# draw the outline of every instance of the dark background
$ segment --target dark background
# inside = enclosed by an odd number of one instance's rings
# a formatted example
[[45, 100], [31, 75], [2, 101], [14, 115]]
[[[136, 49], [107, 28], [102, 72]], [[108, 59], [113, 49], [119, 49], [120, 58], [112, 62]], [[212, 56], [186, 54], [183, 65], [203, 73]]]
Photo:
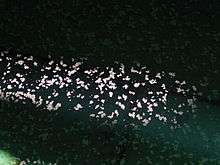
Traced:
[[43, 58], [47, 58], [48, 54], [55, 58], [65, 57], [65, 59], [81, 57], [89, 58], [90, 63], [96, 65], [102, 64], [107, 65], [113, 61], [118, 60], [129, 65], [135, 60], [155, 71], [159, 70], [172, 71], [176, 72], [182, 78], [195, 83], [202, 88], [205, 93], [209, 93], [216, 89], [219, 94], [220, 80], [220, 49], [220, 26], [219, 22], [220, 18], [220, 1], [216, 0], [202, 1], [195, 0], [175, 1], [161, 1], [157, 0], [141, 1], [108, 1], [68, 0], [64, 1], [56, 0], [49, 0], [45, 1], [41, 0], [24, 1], [18, 0], [2, 0], [0, 4], [0, 45], [2, 49], [10, 49], [18, 51], [24, 54], [32, 55]]
[[[58, 59], [63, 55], [67, 62], [69, 58], [73, 58], [86, 57], [92, 65], [110, 65], [113, 61], [117, 60], [130, 66], [135, 61], [147, 66], [150, 70], [157, 71], [163, 70], [176, 72], [179, 78], [187, 80], [195, 84], [207, 95], [214, 97], [214, 93], [217, 101], [220, 95], [220, 20], [220, 0], [185, 0], [173, 1], [169, 0], [163, 1], [156, 0], [128, 1], [110, 1], [104, 0], [100, 1], [82, 0], [0, 0], [0, 46], [1, 50], [10, 50], [11, 54], [16, 53], [21, 53], [34, 56], [42, 60], [47, 59], [48, 54]], [[105, 155], [115, 157], [119, 163], [122, 156], [115, 153], [115, 148], [110, 149], [107, 153], [105, 145], [101, 145], [100, 149], [96, 142], [97, 137], [105, 135], [102, 130], [90, 128], [86, 128], [89, 124], [82, 123], [78, 126], [74, 126], [80, 130], [76, 134], [69, 137], [66, 133], [62, 124], [63, 120], [60, 120], [59, 130], [56, 122], [60, 118], [55, 116], [53, 121], [49, 124], [48, 122], [52, 115], [33, 112], [28, 111], [29, 109], [17, 106], [17, 112], [15, 106], [11, 106], [12, 110], [6, 106], [1, 108], [1, 127], [6, 129], [1, 132], [2, 141], [1, 145], [13, 147], [16, 154], [24, 153], [23, 157], [28, 157], [24, 154], [33, 154], [34, 147], [39, 151], [45, 150], [45, 143], [52, 146], [56, 143], [50, 140], [57, 139], [62, 142], [56, 144], [53, 153], [59, 158], [58, 151], [64, 149], [68, 150], [65, 145], [73, 146], [77, 145], [79, 152], [71, 152], [71, 154], [80, 153], [83, 146], [78, 141], [88, 136], [89, 142], [101, 151], [103, 160]], [[199, 114], [205, 114], [201, 118], [190, 123], [190, 128], [186, 134], [184, 129], [180, 130], [179, 139], [183, 139], [186, 142], [197, 141], [201, 136], [200, 132], [214, 131], [206, 134], [210, 136], [210, 144], [213, 141], [212, 136], [219, 129], [218, 106], [216, 111], [212, 110], [214, 118], [208, 117], [211, 113], [206, 109]], [[135, 140], [141, 138], [135, 136], [133, 132], [129, 135], [122, 135], [121, 128], [119, 136], [115, 130], [106, 133], [113, 134], [114, 140], [108, 139], [102, 137], [100, 143], [108, 143], [108, 146], [116, 146], [125, 136], [128, 140], [119, 146], [122, 154], [126, 150], [133, 155], [137, 154], [136, 151], [129, 148]], [[142, 153], [153, 150], [166, 158], [166, 153], [169, 155], [177, 153], [176, 148], [172, 149], [173, 142], [169, 143], [160, 143], [153, 138], [147, 143], [137, 143], [141, 146], [148, 146], [153, 143], [155, 147], [148, 149], [144, 148]], [[45, 142], [34, 135], [49, 133], [50, 133]], [[210, 148], [211, 153], [214, 157], [219, 153], [213, 142], [213, 147], [216, 151]], [[192, 159], [182, 154], [180, 161]], [[150, 155], [153, 159], [157, 159], [157, 154]], [[192, 139], [191, 136], [194, 133], [198, 139]], [[162, 153], [161, 145], [167, 149]], [[76, 138], [76, 141], [66, 139], [64, 138]], [[19, 112], [21, 108], [28, 110]], [[42, 153], [44, 158], [48, 153]], [[87, 146], [88, 150], [85, 149], [86, 153], [91, 147]], [[171, 130], [170, 137], [174, 137]], [[176, 147], [182, 152], [181, 147]], [[84, 160], [83, 156], [78, 158]], [[15, 136], [18, 142], [14, 141]], [[28, 130], [33, 128], [33, 132]], [[164, 137], [169, 137], [166, 133]], [[136, 157], [142, 158], [142, 155]], [[165, 158], [160, 161], [164, 162]], [[83, 124], [87, 126], [82, 127]]]

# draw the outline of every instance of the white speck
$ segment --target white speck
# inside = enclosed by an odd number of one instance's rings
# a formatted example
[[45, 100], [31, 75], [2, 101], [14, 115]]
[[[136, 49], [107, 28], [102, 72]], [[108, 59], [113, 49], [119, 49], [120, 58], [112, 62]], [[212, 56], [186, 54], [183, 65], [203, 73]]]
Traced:
[[25, 70], [29, 69], [29, 66], [25, 65], [24, 68]]
[[142, 108], [142, 106], [140, 102], [138, 102], [137, 105], [138, 108]]
[[149, 124], [150, 121], [146, 119], [142, 120], [144, 126], [147, 126], [145, 125]]
[[196, 86], [192, 86], [193, 90], [196, 91], [197, 91], [197, 90]]
[[125, 78], [122, 79], [128, 81], [132, 78], [129, 78], [127, 75]]
[[114, 113], [117, 115], [115, 116], [119, 116], [118, 110], [115, 110]]
[[138, 120], [142, 120], [144, 118], [139, 114], [136, 115], [136, 116]]
[[128, 113], [129, 117], [135, 118], [135, 112], [130, 113], [129, 114]]
[[176, 88], [178, 93], [183, 92], [184, 92], [184, 90], [180, 88]]
[[25, 80], [25, 78], [20, 78], [21, 82], [24, 82]]
[[113, 96], [113, 92], [109, 92], [109, 97], [112, 97]]
[[161, 79], [161, 73], [156, 73], [158, 74], [154, 77], [156, 77], [160, 79]]
[[99, 115], [105, 113], [103, 111], [99, 111], [98, 113]]
[[125, 89], [129, 88], [128, 87], [128, 85], [126, 84], [122, 87]]
[[35, 67], [36, 66], [39, 64], [36, 62], [33, 63]]
[[90, 117], [95, 117], [97, 115], [93, 114], [90, 114]]
[[98, 84], [102, 82], [101, 78], [99, 78], [94, 82], [97, 83], [98, 83]]
[[55, 107], [55, 110], [59, 109], [61, 107], [61, 103], [57, 103]]
[[94, 95], [93, 98], [95, 99], [99, 98], [99, 95]]
[[55, 62], [53, 61], [51, 61], [50, 60], [49, 65], [51, 65]]
[[74, 108], [74, 109], [78, 111], [78, 110], [83, 108], [81, 104], [78, 103]]
[[168, 73], [171, 77], [175, 77], [175, 73], [174, 72], [170, 72]]
[[158, 103], [153, 103], [153, 106], [156, 107], [158, 106]]
[[114, 113], [112, 111], [112, 114], [107, 116], [108, 118], [112, 119], [114, 117]]
[[32, 61], [33, 60], [33, 56], [29, 56], [31, 57], [27, 58], [27, 61]]
[[165, 84], [162, 84], [161, 86], [165, 91], [166, 87]]
[[125, 105], [118, 101], [115, 103], [115, 104], [119, 106], [120, 106], [120, 107], [123, 111], [125, 109]]
[[157, 83], [155, 79], [153, 79], [149, 81], [150, 84], [154, 84]]
[[18, 77], [22, 77], [23, 76], [19, 73], [16, 73], [17, 78]]
[[132, 66], [131, 71], [131, 73], [139, 73], [139, 71], [134, 69]]
[[146, 83], [144, 82], [140, 84], [143, 86], [145, 86]]
[[139, 87], [140, 83], [135, 83], [134, 86], [135, 88]]
[[147, 103], [147, 99], [146, 98], [142, 98], [142, 101], [145, 103]]
[[96, 104], [95, 109], [97, 109], [101, 106], [97, 105]]
[[145, 80], [148, 81], [149, 80], [149, 76], [147, 75], [145, 75]]
[[17, 64], [22, 65], [24, 64], [24, 61], [20, 60], [17, 62]]
[[12, 85], [7, 85], [7, 89], [12, 89]]
[[127, 100], [127, 96], [123, 94], [122, 95], [122, 96], [125, 102]]
[[135, 95], [135, 92], [131, 91], [129, 91], [129, 94], [134, 95]]
[[63, 67], [67, 67], [67, 64], [64, 63], [62, 59], [60, 62], [60, 63]]

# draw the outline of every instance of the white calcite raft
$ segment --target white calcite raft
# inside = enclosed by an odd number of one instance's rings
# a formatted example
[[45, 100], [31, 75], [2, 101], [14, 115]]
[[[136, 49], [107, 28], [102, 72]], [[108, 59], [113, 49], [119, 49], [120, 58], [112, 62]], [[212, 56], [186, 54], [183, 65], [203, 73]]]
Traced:
[[101, 118], [117, 121], [119, 118], [124, 120], [128, 117], [133, 120], [138, 121], [144, 125], [148, 124], [155, 119], [164, 123], [169, 123], [178, 124], [177, 118], [187, 113], [192, 113], [196, 108], [195, 102], [197, 90], [195, 86], [187, 84], [185, 80], [176, 80], [174, 71], [166, 73], [162, 71], [158, 73], [153, 73], [145, 67], [135, 65], [130, 68], [121, 63], [115, 62], [114, 67], [109, 66], [103, 67], [96, 67], [86, 66], [85, 61], [76, 61], [72, 59], [72, 64], [65, 64], [62, 60], [58, 62], [51, 60], [47, 63], [42, 63], [34, 59], [32, 56], [28, 57], [19, 54], [11, 58], [7, 51], [3, 51], [0, 56], [0, 78], [0, 95], [1, 99], [6, 99], [23, 102], [23, 103], [30, 102], [37, 107], [50, 111], [61, 110], [84, 111], [88, 112], [88, 117]]

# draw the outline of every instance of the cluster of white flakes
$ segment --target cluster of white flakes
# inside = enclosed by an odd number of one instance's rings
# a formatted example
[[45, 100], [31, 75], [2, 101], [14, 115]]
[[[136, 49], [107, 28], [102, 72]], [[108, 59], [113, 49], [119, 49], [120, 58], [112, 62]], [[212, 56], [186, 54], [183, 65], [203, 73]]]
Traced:
[[[153, 118], [157, 119], [165, 123], [175, 121], [171, 121], [165, 116], [170, 114], [179, 115], [185, 114], [182, 108], [187, 106], [196, 109], [195, 103], [196, 97], [188, 98], [188, 92], [192, 91], [196, 93], [198, 89], [194, 86], [190, 86], [184, 81], [175, 80], [175, 73], [170, 72], [167, 74], [163, 71], [159, 73], [152, 73], [144, 67], [136, 66], [129, 69], [122, 64], [118, 63], [113, 67], [90, 67], [84, 66], [84, 62], [74, 62], [70, 65], [63, 62], [62, 60], [58, 63], [51, 60], [49, 63], [45, 64], [35, 61], [33, 57], [24, 57], [20, 54], [11, 58], [7, 52], [1, 52], [0, 64], [1, 68], [0, 72], [1, 76], [0, 83], [0, 93], [1, 99], [9, 99], [17, 101], [22, 100], [29, 100], [37, 107], [45, 108], [50, 111], [61, 109], [66, 109], [76, 111], [88, 111], [90, 117], [115, 119], [114, 123], [118, 117], [128, 116], [132, 119], [139, 120], [144, 125], [149, 124]], [[177, 105], [168, 103], [171, 97], [173, 92], [180, 95], [182, 102]], [[169, 85], [167, 85], [163, 78], [169, 78]]]
[[19, 165], [31, 165], [29, 164], [38, 165], [57, 165], [57, 163], [48, 163], [44, 161], [39, 159], [37, 160], [31, 160], [28, 158], [19, 162]]

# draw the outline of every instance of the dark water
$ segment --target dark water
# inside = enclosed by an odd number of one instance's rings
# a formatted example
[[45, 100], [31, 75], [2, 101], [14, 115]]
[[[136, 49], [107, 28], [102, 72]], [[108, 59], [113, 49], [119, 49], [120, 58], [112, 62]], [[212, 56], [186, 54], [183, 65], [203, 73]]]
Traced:
[[[219, 43], [220, 39], [219, 24], [219, 0], [203, 2], [198, 1], [164, 2], [155, 1], [121, 2], [94, 2], [85, 0], [63, 1], [56, 0], [42, 1], [18, 1], [2, 0], [0, 4], [0, 50], [10, 50], [8, 56], [14, 58], [17, 53], [33, 56], [42, 65], [49, 62], [48, 54], [59, 63], [62, 55], [66, 63], [71, 64], [71, 59], [88, 58], [86, 66], [91, 67], [98, 66], [102, 67], [113, 66], [115, 61], [123, 62], [129, 69], [133, 66], [135, 61], [148, 68], [155, 74], [162, 70], [166, 72], [175, 72], [178, 79], [185, 80], [190, 84], [195, 85], [201, 94], [197, 96], [196, 109], [194, 113], [186, 113], [179, 118], [177, 116], [178, 126], [154, 120], [147, 126], [143, 126], [138, 122], [132, 120], [125, 115], [121, 115], [118, 124], [112, 124], [112, 120], [97, 120], [93, 118], [88, 118], [88, 114], [83, 112], [61, 111], [52, 112], [44, 111], [42, 107], [37, 108], [29, 102], [24, 106], [21, 102], [15, 103], [12, 99], [8, 102], [1, 100], [0, 109], [0, 150], [6, 151], [21, 160], [30, 159], [30, 165], [36, 160], [40, 160], [39, 164], [57, 163], [58, 165], [79, 164], [117, 164], [121, 165], [138, 164], [220, 164], [220, 126], [219, 122], [220, 116], [219, 108], [220, 104], [220, 74]], [[175, 93], [170, 93], [170, 103], [182, 102], [183, 97]], [[1, 63], [0, 70], [1, 75], [8, 68], [7, 63]], [[33, 73], [28, 75], [30, 80], [39, 78], [32, 68]], [[71, 103], [63, 101], [63, 107], [69, 107]], [[106, 110], [111, 111], [115, 107], [110, 104]], [[134, 98], [139, 97], [144, 93], [140, 90]], [[9, 73], [6, 78], [14, 77], [14, 73]], [[6, 85], [1, 78], [0, 87]], [[39, 94], [48, 96], [44, 90]], [[14, 72], [20, 71], [15, 65]], [[165, 84], [170, 84], [169, 80], [164, 80]], [[116, 82], [120, 85], [124, 82]]]
[[177, 163], [181, 164], [186, 163], [197, 164], [203, 162], [203, 164], [218, 164], [220, 156], [219, 153], [220, 148], [219, 133], [219, 108], [214, 106], [207, 108], [201, 104], [199, 110], [196, 114], [196, 118], [183, 121], [184, 124], [178, 128], [172, 129], [167, 125], [157, 121], [153, 122], [147, 126], [125, 124], [121, 125], [104, 124], [104, 121], [98, 121], [94, 119], [88, 119], [82, 114], [72, 112], [66, 113], [60, 112], [54, 113], [37, 110], [27, 106], [21, 106], [20, 104], [6, 103], [1, 102], [1, 149], [8, 152], [21, 160], [25, 160], [29, 159], [33, 162], [35, 160], [39, 160], [47, 162], [57, 162], [57, 164], [112, 164], [124, 164], [139, 164], [165, 164]]
[[[99, 113], [88, 104], [90, 97], [86, 94], [100, 94], [100, 96], [108, 101], [103, 111], [111, 114], [117, 107], [113, 104], [117, 99], [116, 95], [122, 92], [120, 88], [113, 90], [115, 96], [111, 98], [107, 95], [101, 95], [98, 89], [94, 90], [93, 85], [96, 86], [93, 80], [89, 79], [87, 80], [94, 83], [88, 91], [76, 90], [77, 94], [82, 94], [86, 96], [86, 100], [83, 101], [75, 97], [70, 102], [65, 96], [65, 87], [58, 90], [59, 94], [58, 101], [62, 103], [61, 108], [55, 111], [45, 109], [46, 103], [44, 102], [37, 108], [34, 102], [26, 98], [23, 105], [20, 98], [16, 104], [15, 102], [16, 98], [14, 93], [8, 96], [4, 93], [24, 91], [35, 88], [40, 84], [36, 83], [41, 79], [39, 75], [43, 75], [47, 72], [36, 72], [44, 66], [34, 67], [30, 64], [34, 62], [40, 62], [39, 60], [28, 63], [24, 60], [27, 65], [32, 66], [27, 70], [19, 66], [15, 63], [25, 57], [16, 57], [9, 53], [3, 53], [1, 64], [6, 66], [10, 63], [13, 67], [2, 67], [1, 93], [2, 94], [0, 122], [1, 120], [1, 130], [0, 134], [1, 138], [1, 149], [8, 152], [19, 160], [31, 164], [38, 160], [37, 164], [44, 164], [55, 163], [63, 165], [68, 164], [182, 164], [186, 163], [197, 164], [218, 164], [220, 157], [219, 153], [220, 147], [219, 135], [220, 137], [219, 126], [220, 119], [219, 107], [217, 103], [218, 96], [213, 94], [207, 96], [203, 94], [198, 96], [194, 110], [186, 106], [179, 108], [183, 111], [183, 115], [173, 114], [171, 109], [182, 103], [187, 103], [185, 96], [175, 92], [175, 83], [171, 83], [176, 79], [171, 79], [167, 77], [163, 77], [161, 81], [165, 83], [170, 93], [167, 102], [167, 110], [159, 106], [149, 124], [145, 126], [140, 122], [129, 117], [125, 112], [130, 111], [129, 101], [139, 99], [146, 96], [145, 90], [150, 91], [158, 90], [159, 85], [151, 85], [140, 93], [139, 88], [135, 89], [136, 94], [128, 98], [124, 111], [121, 111], [118, 118], [90, 118], [89, 113]], [[17, 73], [23, 74], [26, 79], [23, 84], [27, 84], [24, 89], [19, 89], [19, 85], [14, 85], [11, 91], [8, 85], [12, 85], [10, 78], [18, 74]], [[54, 85], [47, 89], [42, 87], [38, 91], [33, 93], [37, 96], [42, 96], [45, 100], [52, 89], [58, 88]], [[84, 106], [83, 112], [68, 108], [80, 102]], [[89, 69], [92, 66], [83, 66], [75, 74], [81, 78], [85, 75], [80, 72], [85, 68]], [[162, 114], [167, 118], [168, 122], [164, 122], [155, 117], [158, 114]], [[134, 76], [130, 71], [126, 74], [131, 76], [133, 81], [135, 79], [141, 80], [141, 76]], [[118, 87], [126, 82], [114, 80]], [[4, 74], [7, 70], [11, 70], [8, 74]], [[76, 87], [70, 86], [69, 90]], [[172, 119], [176, 120], [177, 124], [174, 123]], [[6, 60], [11, 57], [14, 60]], [[60, 71], [59, 75], [65, 74]], [[57, 100], [53, 95], [52, 99]], [[21, 79], [18, 84], [22, 84]], [[186, 97], [191, 97], [188, 93]], [[116, 124], [114, 119], [118, 119]], [[115, 64], [114, 69], [118, 68]], [[128, 90], [133, 88], [129, 86]], [[30, 86], [33, 82], [34, 86]], [[8, 97], [8, 101], [4, 100]], [[143, 111], [146, 107], [142, 107]]]

